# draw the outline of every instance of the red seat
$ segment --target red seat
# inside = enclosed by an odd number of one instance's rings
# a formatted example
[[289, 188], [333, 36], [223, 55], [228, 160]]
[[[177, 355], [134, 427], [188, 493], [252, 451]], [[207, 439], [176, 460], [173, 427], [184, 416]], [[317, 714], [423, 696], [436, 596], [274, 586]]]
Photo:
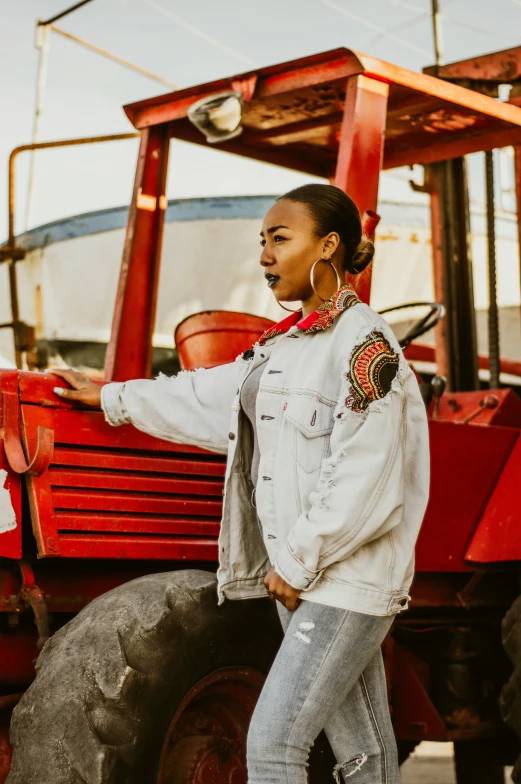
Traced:
[[232, 311], [216, 310], [193, 314], [182, 321], [175, 329], [174, 339], [182, 369], [190, 370], [201, 367], [208, 368], [234, 361], [237, 355], [251, 347], [255, 342], [274, 322], [263, 317]]

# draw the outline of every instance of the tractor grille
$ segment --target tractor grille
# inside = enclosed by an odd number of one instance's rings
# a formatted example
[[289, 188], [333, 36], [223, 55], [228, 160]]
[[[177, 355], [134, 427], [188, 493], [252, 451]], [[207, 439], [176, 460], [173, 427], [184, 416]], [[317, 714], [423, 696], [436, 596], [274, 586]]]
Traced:
[[24, 405], [22, 410], [26, 442], [30, 455], [36, 447], [38, 426], [51, 427], [54, 432], [55, 447], [49, 468], [40, 476], [28, 479], [32, 517], [40, 555], [72, 557], [217, 560], [217, 540], [222, 509], [222, 497], [225, 457], [205, 452], [193, 447], [174, 444], [147, 436], [130, 426], [111, 428], [99, 412], [53, 410]]

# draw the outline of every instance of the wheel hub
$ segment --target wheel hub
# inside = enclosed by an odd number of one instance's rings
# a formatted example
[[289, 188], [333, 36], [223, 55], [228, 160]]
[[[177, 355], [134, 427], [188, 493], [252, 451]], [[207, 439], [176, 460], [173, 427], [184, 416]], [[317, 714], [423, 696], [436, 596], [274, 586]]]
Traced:
[[157, 782], [161, 784], [246, 784], [246, 740], [249, 722], [265, 678], [256, 670], [245, 668], [225, 668], [215, 672], [203, 679], [188, 693], [176, 712], [168, 729], [162, 751]]

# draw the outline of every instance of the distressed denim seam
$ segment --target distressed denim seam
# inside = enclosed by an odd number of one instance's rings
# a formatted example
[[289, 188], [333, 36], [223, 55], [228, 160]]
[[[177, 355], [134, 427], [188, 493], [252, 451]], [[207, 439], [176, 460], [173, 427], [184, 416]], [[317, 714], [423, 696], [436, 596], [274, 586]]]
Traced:
[[370, 718], [374, 729], [378, 744], [380, 748], [382, 761], [382, 770], [383, 780], [382, 784], [388, 784], [387, 767], [387, 763], [385, 746], [371, 702], [369, 693], [363, 673], [360, 677], [361, 679], [362, 690]]

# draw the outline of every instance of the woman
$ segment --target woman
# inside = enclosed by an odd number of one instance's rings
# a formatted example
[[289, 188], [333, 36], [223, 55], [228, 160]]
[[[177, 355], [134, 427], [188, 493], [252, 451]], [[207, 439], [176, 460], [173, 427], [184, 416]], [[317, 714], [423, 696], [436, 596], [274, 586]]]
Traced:
[[362, 238], [361, 218], [355, 204], [340, 190], [330, 185], [308, 185], [293, 190], [275, 202], [262, 221], [260, 266], [278, 302], [301, 301], [300, 309], [266, 332], [254, 347], [229, 365], [167, 377], [108, 384], [102, 389], [72, 371], [57, 371], [74, 389], [55, 389], [62, 397], [102, 408], [110, 425], [129, 423], [150, 434], [176, 442], [190, 443], [228, 455], [220, 539], [219, 600], [269, 596], [276, 600], [285, 637], [254, 712], [248, 736], [248, 784], [305, 784], [308, 755], [315, 738], [324, 727], [338, 762], [334, 776], [362, 784], [397, 784], [400, 780], [395, 741], [389, 716], [385, 677], [380, 648], [396, 613], [406, 609], [414, 565], [414, 546], [427, 501], [429, 470], [426, 414], [417, 383], [387, 323], [359, 299], [349, 285], [342, 285], [346, 271], [358, 275], [373, 258], [373, 244]]

